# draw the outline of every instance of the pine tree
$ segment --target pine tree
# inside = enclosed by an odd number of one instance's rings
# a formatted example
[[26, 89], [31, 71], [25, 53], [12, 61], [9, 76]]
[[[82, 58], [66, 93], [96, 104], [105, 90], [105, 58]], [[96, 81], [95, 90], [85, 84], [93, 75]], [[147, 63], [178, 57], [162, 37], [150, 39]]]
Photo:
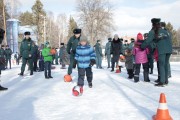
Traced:
[[21, 25], [33, 25], [33, 14], [31, 12], [27, 11], [25, 12], [20, 14], [19, 19], [21, 21]]
[[169, 21], [167, 25], [166, 24], [166, 29], [170, 32], [172, 39], [173, 46], [177, 46], [178, 45], [177, 36], [177, 32], [178, 31], [174, 30], [173, 26]]
[[[44, 43], [43, 34], [44, 30], [43, 32], [43, 26], [44, 28], [43, 23], [43, 22], [46, 16], [46, 13], [43, 8], [43, 5], [40, 0], [36, 0], [35, 4], [32, 6], [32, 11], [34, 20], [33, 18], [33, 21], [34, 25], [38, 26], [37, 27], [37, 32], [36, 30], [38, 38], [38, 43], [39, 45], [43, 43]], [[46, 34], [45, 32], [44, 34]]]
[[73, 32], [74, 29], [77, 28], [77, 24], [73, 17], [70, 16], [69, 22], [68, 33], [68, 39], [72, 36], [74, 35]]

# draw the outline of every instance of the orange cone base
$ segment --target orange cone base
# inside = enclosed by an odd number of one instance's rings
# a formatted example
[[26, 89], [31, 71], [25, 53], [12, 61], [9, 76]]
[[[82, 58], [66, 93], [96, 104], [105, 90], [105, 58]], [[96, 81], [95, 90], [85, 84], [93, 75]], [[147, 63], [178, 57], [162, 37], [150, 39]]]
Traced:
[[157, 112], [157, 114], [153, 116], [153, 120], [173, 120], [169, 114], [168, 108], [167, 110], [162, 110], [158, 109]]

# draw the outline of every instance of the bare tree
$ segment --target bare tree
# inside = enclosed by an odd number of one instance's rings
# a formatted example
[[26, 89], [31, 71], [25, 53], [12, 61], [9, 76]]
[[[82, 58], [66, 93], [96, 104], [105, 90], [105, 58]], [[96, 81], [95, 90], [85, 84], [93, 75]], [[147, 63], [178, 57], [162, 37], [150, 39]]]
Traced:
[[81, 22], [77, 24], [81, 24], [79, 25], [83, 27], [83, 33], [89, 37], [90, 38], [90, 42], [94, 44], [95, 42], [95, 40], [103, 38], [106, 36], [109, 36], [112, 31], [113, 29], [114, 31], [112, 15], [113, 10], [111, 5], [109, 1], [110, 0], [77, 0], [77, 11], [78, 11], [80, 15], [79, 20]]
[[9, 14], [11, 19], [14, 18], [18, 19], [17, 18], [19, 17], [20, 13], [20, 9], [19, 9], [21, 5], [20, 1], [18, 0], [6, 0], [6, 3], [8, 11]]
[[67, 43], [67, 32], [68, 34], [67, 30], [68, 32], [68, 27], [67, 18], [66, 14], [59, 14], [56, 21], [56, 24], [58, 24], [58, 33], [59, 37], [58, 35], [59, 39], [59, 46], [61, 42]]

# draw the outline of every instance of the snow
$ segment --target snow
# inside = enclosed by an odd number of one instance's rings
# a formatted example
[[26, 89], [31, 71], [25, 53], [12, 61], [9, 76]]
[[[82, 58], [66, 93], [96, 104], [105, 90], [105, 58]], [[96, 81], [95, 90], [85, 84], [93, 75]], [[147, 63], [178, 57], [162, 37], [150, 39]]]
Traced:
[[[170, 82], [168, 86], [164, 87], [154, 87], [153, 82], [147, 83], [140, 81], [139, 83], [135, 83], [131, 80], [127, 79], [127, 75], [125, 67], [122, 69], [122, 73], [118, 74], [110, 72], [110, 69], [106, 69], [106, 61], [103, 62], [104, 70], [93, 68], [94, 77], [93, 82], [93, 88], [88, 88], [86, 79], [85, 81], [84, 92], [82, 96], [78, 97], [74, 97], [72, 94], [72, 88], [76, 85], [77, 77], [77, 70], [73, 70], [73, 83], [64, 83], [63, 76], [67, 73], [67, 69], [63, 70], [58, 65], [52, 72], [53, 79], [44, 79], [44, 75], [43, 72], [36, 72], [33, 76], [29, 76], [29, 72], [27, 70], [25, 76], [21, 77], [17, 75], [20, 71], [20, 66], [14, 65], [12, 70], [2, 71], [1, 80], [1, 84], [9, 88], [9, 90], [7, 91], [0, 92], [0, 120], [151, 120], [153, 115], [155, 115], [159, 104], [159, 97], [161, 92], [165, 93], [170, 114], [174, 120], [179, 120], [180, 118], [180, 74], [180, 63], [171, 63], [172, 74], [172, 78], [169, 79]], [[150, 79], [153, 81], [157, 79], [157, 71], [155, 66], [154, 75], [150, 75]], [[143, 80], [142, 73], [141, 75], [141, 80]]]

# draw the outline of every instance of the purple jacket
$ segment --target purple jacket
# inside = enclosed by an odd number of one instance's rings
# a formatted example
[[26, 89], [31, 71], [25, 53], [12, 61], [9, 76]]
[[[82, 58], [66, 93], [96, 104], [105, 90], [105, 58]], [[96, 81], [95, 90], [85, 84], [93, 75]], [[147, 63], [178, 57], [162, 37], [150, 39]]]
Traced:
[[148, 62], [147, 54], [149, 54], [149, 49], [147, 48], [144, 50], [142, 50], [142, 49], [138, 47], [134, 47], [133, 50], [133, 55], [135, 55], [135, 63], [138, 64], [139, 64], [143, 63], [141, 64], [146, 63]]

